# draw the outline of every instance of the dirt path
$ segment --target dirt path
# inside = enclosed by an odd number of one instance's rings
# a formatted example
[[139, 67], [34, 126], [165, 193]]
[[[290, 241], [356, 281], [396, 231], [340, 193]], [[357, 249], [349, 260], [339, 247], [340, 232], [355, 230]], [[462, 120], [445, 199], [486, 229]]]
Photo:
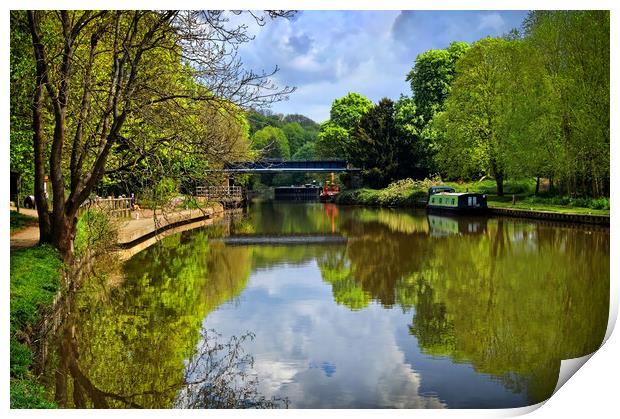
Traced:
[[[34, 224], [35, 225], [28, 226], [10, 235], [10, 250], [18, 249], [37, 245], [39, 241], [39, 230], [38, 225]], [[20, 208], [20, 212], [21, 214], [33, 217], [38, 217], [37, 211], [33, 209]], [[16, 207], [10, 207], [10, 211], [16, 211]]]

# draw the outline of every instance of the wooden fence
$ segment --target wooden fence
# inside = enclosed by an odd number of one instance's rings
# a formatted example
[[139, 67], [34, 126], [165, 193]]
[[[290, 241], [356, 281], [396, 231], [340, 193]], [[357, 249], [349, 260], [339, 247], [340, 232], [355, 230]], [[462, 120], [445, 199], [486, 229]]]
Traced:
[[196, 196], [206, 198], [207, 200], [224, 201], [241, 201], [243, 198], [243, 189], [239, 186], [196, 186]]
[[94, 199], [88, 200], [82, 204], [78, 211], [77, 216], [81, 216], [86, 210], [92, 209], [100, 211], [112, 217], [131, 217], [132, 205], [132, 198], [96, 198]]

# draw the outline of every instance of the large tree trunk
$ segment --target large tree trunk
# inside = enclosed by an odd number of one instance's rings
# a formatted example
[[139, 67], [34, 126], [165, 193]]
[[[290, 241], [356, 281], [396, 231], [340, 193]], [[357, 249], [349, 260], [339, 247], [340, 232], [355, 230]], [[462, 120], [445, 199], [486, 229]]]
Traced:
[[495, 176], [497, 188], [497, 194], [498, 196], [502, 196], [504, 195], [503, 180], [503, 174], [498, 174]]
[[498, 168], [498, 164], [496, 160], [492, 158], [490, 163], [491, 173], [495, 178], [496, 182], [497, 194], [499, 196], [503, 196], [504, 194], [503, 184], [504, 176], [503, 170], [500, 170], [500, 168]]
[[40, 238], [40, 243], [52, 243], [52, 226], [49, 214], [48, 201], [45, 191], [44, 184], [45, 180], [45, 145], [42, 124], [42, 115], [43, 103], [42, 99], [45, 71], [45, 64], [42, 57], [37, 53], [37, 49], [41, 47], [41, 43], [34, 14], [29, 13], [28, 18], [35, 50], [36, 62], [36, 82], [32, 105], [33, 125], [34, 160], [35, 168], [34, 178], [35, 199], [39, 222]]

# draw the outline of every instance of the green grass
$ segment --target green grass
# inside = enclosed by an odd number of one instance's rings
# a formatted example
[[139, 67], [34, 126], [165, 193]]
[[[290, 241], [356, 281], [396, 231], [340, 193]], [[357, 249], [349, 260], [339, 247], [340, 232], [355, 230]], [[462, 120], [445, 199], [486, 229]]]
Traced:
[[36, 217], [31, 217], [15, 211], [10, 211], [10, 233], [12, 234], [28, 226], [33, 225], [37, 225], [38, 221]]
[[[494, 180], [485, 180], [478, 182], [468, 182], [462, 183], [450, 182], [443, 183], [452, 187], [458, 192], [474, 192], [486, 194], [489, 206], [498, 208], [521, 209], [577, 214], [610, 215], [610, 198], [595, 198], [579, 197], [575, 198], [546, 194], [534, 195], [536, 180], [532, 179], [512, 180], [504, 182], [504, 195], [499, 197], [496, 193], [496, 184]], [[404, 180], [392, 184], [386, 188], [378, 190], [364, 188], [344, 191], [337, 197], [336, 202], [342, 204], [357, 204], [361, 205], [411, 207], [419, 206], [419, 201], [426, 201], [428, 187], [434, 184], [440, 184], [435, 180], [416, 181]], [[513, 205], [513, 194], [516, 199]]]
[[43, 310], [52, 304], [55, 294], [60, 288], [61, 271], [63, 264], [59, 257], [57, 250], [50, 246], [44, 245], [15, 251], [11, 253], [10, 264], [10, 344], [11, 408], [31, 408], [52, 407], [45, 397], [43, 388], [37, 383], [30, 370], [33, 360], [33, 353], [28, 344], [34, 328], [41, 319]]
[[[494, 180], [485, 180], [481, 182], [468, 182], [464, 183], [446, 182], [446, 185], [454, 187], [457, 192], [475, 192], [487, 194], [489, 207], [545, 211], [578, 214], [610, 215], [610, 198], [596, 198], [580, 197], [574, 198], [570, 197], [553, 195], [546, 193], [534, 195], [536, 182], [534, 178], [519, 180], [509, 180], [504, 183], [504, 196], [497, 196], [496, 191], [496, 184]], [[513, 205], [513, 194], [516, 199]]]

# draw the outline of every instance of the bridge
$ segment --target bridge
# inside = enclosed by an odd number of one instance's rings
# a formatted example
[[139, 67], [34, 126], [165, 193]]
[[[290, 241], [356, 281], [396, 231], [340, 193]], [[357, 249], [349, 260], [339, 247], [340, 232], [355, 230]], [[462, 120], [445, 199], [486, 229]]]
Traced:
[[290, 160], [286, 161], [278, 159], [266, 159], [254, 162], [236, 162], [226, 163], [220, 172], [228, 174], [239, 174], [248, 173], [252, 174], [271, 173], [324, 173], [347, 172], [357, 173], [361, 169], [355, 168], [344, 160]]

